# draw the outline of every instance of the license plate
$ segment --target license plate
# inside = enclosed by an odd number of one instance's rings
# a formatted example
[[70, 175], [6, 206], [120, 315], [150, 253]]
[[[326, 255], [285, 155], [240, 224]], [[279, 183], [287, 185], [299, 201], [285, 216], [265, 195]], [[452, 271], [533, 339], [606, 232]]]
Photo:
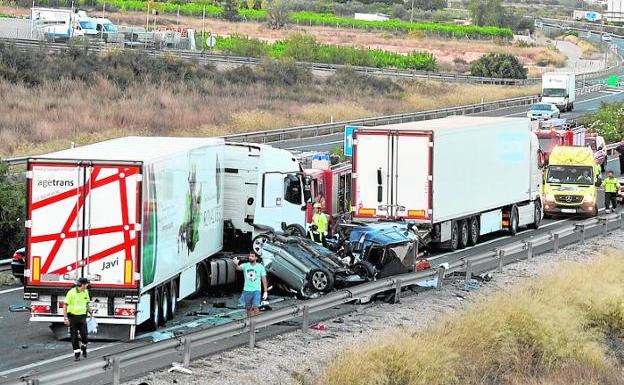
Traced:
[[576, 213], [576, 209], [561, 209], [561, 212], [564, 213]]
[[108, 305], [107, 303], [99, 302], [93, 302], [89, 305], [94, 315], [100, 314], [105, 315], [107, 315], [108, 309]]

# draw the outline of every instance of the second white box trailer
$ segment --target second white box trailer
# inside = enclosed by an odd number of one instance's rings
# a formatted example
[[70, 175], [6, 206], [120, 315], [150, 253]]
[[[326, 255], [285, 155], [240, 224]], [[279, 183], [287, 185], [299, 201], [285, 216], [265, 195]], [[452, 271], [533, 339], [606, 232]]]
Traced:
[[91, 279], [91, 297], [98, 323], [132, 338], [137, 325], [147, 322], [155, 327], [173, 317], [177, 302], [197, 291], [207, 278], [207, 270], [214, 261], [211, 257], [223, 249], [223, 179], [224, 143], [222, 139], [194, 138], [126, 137], [49, 154], [28, 160], [27, 264], [24, 297], [31, 301], [31, 321], [52, 322], [58, 334], [64, 334], [63, 319], [64, 295], [78, 277]]
[[401, 219], [415, 221], [425, 237], [436, 246], [451, 249], [456, 249], [477, 243], [479, 236], [506, 229], [515, 234], [520, 226], [538, 227], [542, 217], [542, 205], [540, 199], [542, 173], [539, 163], [539, 145], [537, 137], [529, 130], [527, 118], [451, 117], [434, 120], [373, 127], [361, 127], [356, 130], [353, 161], [354, 177], [354, 216], [360, 218]]

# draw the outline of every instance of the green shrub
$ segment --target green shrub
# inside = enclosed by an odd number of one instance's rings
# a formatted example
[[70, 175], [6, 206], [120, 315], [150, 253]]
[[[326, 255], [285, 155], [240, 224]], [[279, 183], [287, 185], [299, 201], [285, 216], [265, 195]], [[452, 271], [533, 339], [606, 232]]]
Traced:
[[528, 71], [516, 57], [510, 54], [500, 53], [488, 53], [477, 60], [471, 63], [470, 70], [471, 75], [475, 76], [501, 78], [516, 79], [526, 79]]
[[7, 164], [0, 161], [0, 250], [3, 250], [4, 258], [10, 257], [11, 253], [25, 245], [25, 236], [24, 225], [26, 209], [25, 208], [25, 186], [24, 182], [16, 179], [9, 174], [9, 168]]
[[595, 132], [603, 136], [607, 143], [612, 143], [620, 141], [624, 136], [624, 103], [620, 102], [616, 103], [602, 103], [598, 111], [581, 119], [581, 122], [588, 127], [590, 131]]
[[353, 92], [373, 94], [371, 95], [398, 93], [404, 91], [401, 86], [390, 79], [374, 76], [370, 76], [365, 74], [359, 73], [351, 68], [342, 68], [337, 70], [334, 74], [327, 78], [326, 83], [340, 90], [345, 90]]

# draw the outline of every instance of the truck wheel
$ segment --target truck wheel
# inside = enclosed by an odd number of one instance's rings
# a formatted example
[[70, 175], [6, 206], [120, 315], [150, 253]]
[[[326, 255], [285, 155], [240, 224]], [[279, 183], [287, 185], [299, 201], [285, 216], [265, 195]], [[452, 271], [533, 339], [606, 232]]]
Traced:
[[157, 330], [159, 325], [160, 303], [160, 293], [158, 289], [153, 289], [151, 299], [150, 313], [150, 317], [148, 321], [148, 328], [151, 330]]
[[468, 244], [469, 240], [469, 232], [468, 221], [466, 220], [461, 220], [458, 224], [458, 237], [459, 235], [458, 244], [458, 248], [461, 249], [465, 248]]
[[542, 210], [540, 201], [536, 201], [535, 203], [534, 214], [534, 222], [528, 226], [531, 229], [538, 229], [541, 223]]
[[164, 285], [161, 289], [160, 304], [159, 325], [161, 326], [165, 326], [167, 321], [167, 316], [170, 311], [170, 295], [168, 285]]
[[473, 217], [469, 219], [469, 235], [468, 244], [472, 246], [476, 245], [478, 242], [480, 230], [479, 227], [479, 221], [478, 217]]
[[451, 227], [451, 238], [450, 240], [443, 243], [442, 244], [442, 248], [452, 251], [454, 251], [458, 249], [459, 243], [459, 236], [458, 225], [457, 221], [453, 221]]
[[173, 280], [171, 283], [169, 291], [170, 295], [169, 312], [167, 315], [167, 319], [171, 320], [172, 319], [173, 319], [177, 310], [177, 297], [178, 299], [177, 281]]
[[324, 269], [312, 269], [309, 274], [309, 280], [311, 288], [318, 292], [326, 292], [332, 289], [334, 284], [334, 279], [331, 273]]
[[198, 263], [196, 266], [196, 278], [195, 291], [193, 294], [194, 297], [198, 297], [206, 290], [207, 284], [207, 271], [205, 265], [202, 263]]
[[517, 207], [514, 205], [511, 207], [509, 221], [510, 221], [509, 226], [509, 232], [511, 236], [515, 236], [517, 234], [519, 225], [518, 226], [519, 220], [519, 216]]

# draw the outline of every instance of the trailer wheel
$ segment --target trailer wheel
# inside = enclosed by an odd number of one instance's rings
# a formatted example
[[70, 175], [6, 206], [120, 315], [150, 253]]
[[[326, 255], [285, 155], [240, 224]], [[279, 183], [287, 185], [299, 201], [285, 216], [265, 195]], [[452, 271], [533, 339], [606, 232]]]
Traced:
[[519, 225], [518, 226], [519, 221], [519, 217], [518, 210], [516, 205], [511, 206], [509, 221], [509, 232], [511, 236], [515, 236], [517, 234]]
[[449, 251], [454, 251], [458, 249], [459, 245], [459, 234], [458, 223], [457, 221], [453, 221], [451, 227], [451, 238], [450, 240], [443, 243], [442, 244], [444, 249], [451, 250]]
[[319, 292], [326, 292], [332, 289], [334, 284], [334, 278], [332, 274], [328, 271], [324, 269], [314, 269], [309, 272], [309, 280], [311, 288]]
[[159, 326], [165, 326], [167, 321], [167, 316], [170, 311], [170, 296], [169, 292], [168, 285], [163, 285], [161, 289], [160, 304], [161, 302], [160, 308], [161, 310], [159, 316]]
[[476, 245], [478, 242], [480, 232], [479, 225], [479, 218], [477, 217], [473, 217], [469, 219], [469, 235], [468, 244], [472, 246]]
[[177, 281], [173, 280], [171, 283], [169, 291], [169, 297], [170, 301], [169, 306], [169, 311], [167, 315], [167, 319], [169, 320], [173, 319], [177, 310], [177, 297], [178, 299]]
[[150, 316], [148, 323], [148, 328], [151, 330], [157, 330], [159, 325], [160, 303], [160, 293], [158, 289], [153, 289], [151, 297]]
[[459, 238], [458, 243], [458, 248], [461, 249], [465, 248], [468, 245], [469, 241], [469, 230], [468, 221], [466, 220], [461, 220], [458, 224], [458, 234]]
[[534, 215], [534, 222], [528, 226], [529, 228], [534, 229], [538, 229], [541, 223], [542, 213], [541, 203], [539, 200], [535, 202]]

